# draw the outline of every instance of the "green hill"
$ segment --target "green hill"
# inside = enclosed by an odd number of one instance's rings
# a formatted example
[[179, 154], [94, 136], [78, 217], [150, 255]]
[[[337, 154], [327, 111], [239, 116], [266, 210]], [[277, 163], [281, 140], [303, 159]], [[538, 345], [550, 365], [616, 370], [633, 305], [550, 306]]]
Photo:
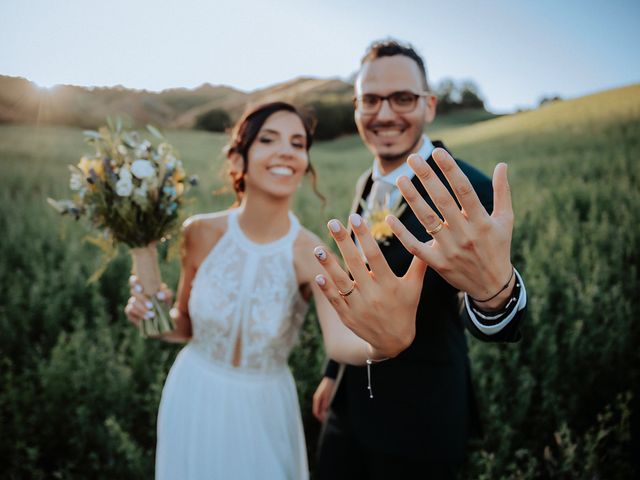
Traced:
[[640, 116], [640, 83], [569, 100], [557, 101], [544, 105], [538, 109], [475, 123], [464, 128], [443, 129], [439, 133], [452, 144], [461, 145], [515, 136], [528, 136], [549, 133], [560, 133], [585, 131], [591, 125], [601, 127], [608, 124], [621, 123]]

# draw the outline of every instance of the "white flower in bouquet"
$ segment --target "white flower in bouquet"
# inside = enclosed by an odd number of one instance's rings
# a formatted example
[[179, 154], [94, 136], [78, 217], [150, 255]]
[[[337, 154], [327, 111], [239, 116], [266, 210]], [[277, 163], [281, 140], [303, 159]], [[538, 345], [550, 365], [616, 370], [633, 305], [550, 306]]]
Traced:
[[116, 193], [122, 197], [126, 197], [130, 196], [133, 190], [133, 184], [130, 178], [120, 178], [116, 184]]
[[148, 178], [154, 176], [156, 172], [151, 162], [143, 159], [139, 159], [134, 161], [131, 167], [131, 173], [136, 177], [140, 179]]
[[81, 190], [82, 186], [84, 185], [84, 181], [80, 173], [74, 172], [72, 172], [70, 179], [70, 189], [74, 191], [78, 191]]
[[150, 148], [151, 150], [152, 145], [148, 140], [144, 140], [136, 146], [134, 150], [135, 153], [137, 157], [144, 157], [148, 156], [149, 152]]
[[131, 172], [126, 166], [124, 166], [120, 168], [118, 172], [118, 176], [120, 180], [132, 181], [132, 177]]
[[122, 197], [126, 197], [130, 196], [133, 190], [132, 176], [130, 171], [125, 167], [121, 167], [118, 174], [119, 179], [115, 185], [117, 195]]

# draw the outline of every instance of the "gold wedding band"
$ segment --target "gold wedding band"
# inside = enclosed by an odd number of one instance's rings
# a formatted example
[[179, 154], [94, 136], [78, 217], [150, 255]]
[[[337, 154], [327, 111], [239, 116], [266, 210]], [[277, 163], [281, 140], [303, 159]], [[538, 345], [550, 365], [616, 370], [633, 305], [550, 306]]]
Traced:
[[444, 226], [444, 224], [443, 222], [439, 222], [439, 223], [436, 227], [431, 230], [427, 229], [427, 233], [432, 236], [437, 233], [441, 231]]
[[338, 288], [338, 292], [342, 297], [346, 297], [348, 296], [355, 290], [356, 282], [354, 281], [352, 281], [352, 285], [350, 289], [346, 292], [344, 292], [339, 289]]

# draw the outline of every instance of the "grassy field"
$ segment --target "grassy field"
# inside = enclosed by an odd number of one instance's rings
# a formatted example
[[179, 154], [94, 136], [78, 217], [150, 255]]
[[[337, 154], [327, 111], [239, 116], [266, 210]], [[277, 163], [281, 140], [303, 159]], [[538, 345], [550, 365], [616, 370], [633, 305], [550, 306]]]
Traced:
[[[569, 101], [557, 102], [534, 111], [467, 124], [470, 119], [443, 119], [428, 130], [433, 139], [442, 139], [456, 156], [471, 162], [489, 174], [498, 161], [507, 161], [516, 214], [513, 259], [526, 279], [531, 307], [522, 342], [514, 346], [487, 345], [470, 341], [473, 370], [485, 427], [485, 439], [473, 444], [465, 474], [466, 478], [631, 478], [631, 423], [637, 420], [640, 371], [638, 308], [640, 232], [640, 85]], [[46, 204], [46, 198], [68, 196], [67, 164], [76, 163], [86, 148], [78, 128], [5, 126], [0, 126], [0, 160], [4, 177], [0, 210], [0, 292], [0, 458], [6, 478], [150, 478], [153, 467], [155, 416], [162, 384], [178, 347], [139, 339], [121, 313], [127, 294], [128, 257], [121, 255], [95, 285], [85, 283], [97, 264], [97, 251], [82, 241], [87, 232], [85, 226], [57, 216]], [[319, 187], [330, 201], [324, 208], [308, 187], [300, 190], [293, 208], [303, 223], [328, 241], [324, 224], [330, 217], [346, 218], [355, 181], [372, 159], [356, 135], [314, 145], [311, 158], [320, 175]], [[233, 201], [230, 194], [212, 195], [220, 186], [224, 136], [192, 131], [171, 131], [166, 136], [179, 149], [188, 170], [201, 178], [188, 211], [199, 212], [225, 208]], [[309, 447], [312, 453], [318, 429], [310, 414], [310, 396], [318, 381], [323, 358], [313, 311], [291, 361], [298, 385]], [[163, 263], [163, 276], [174, 286], [178, 272], [175, 259]]]

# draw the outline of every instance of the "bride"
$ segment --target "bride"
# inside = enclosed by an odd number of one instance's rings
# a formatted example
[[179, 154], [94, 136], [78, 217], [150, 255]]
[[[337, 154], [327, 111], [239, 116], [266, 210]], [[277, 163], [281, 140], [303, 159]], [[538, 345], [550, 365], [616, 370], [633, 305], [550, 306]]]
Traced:
[[[306, 313], [310, 298], [314, 299], [328, 356], [340, 362], [363, 365], [368, 359], [385, 356], [346, 327], [321, 289], [329, 276], [319, 261], [326, 261], [328, 250], [314, 234], [302, 227], [290, 210], [290, 203], [304, 175], [315, 174], [308, 158], [313, 135], [297, 109], [287, 103], [277, 102], [257, 107], [245, 114], [234, 127], [226, 152], [229, 169], [237, 199], [235, 207], [225, 211], [193, 216], [184, 223], [180, 278], [173, 313], [177, 330], [161, 336], [162, 340], [187, 343], [176, 358], [165, 383], [158, 413], [156, 463], [156, 479], [308, 479], [305, 444], [295, 384], [286, 362]], [[146, 307], [148, 300], [138, 291], [136, 279], [132, 278], [132, 296], [124, 311], [133, 323], [152, 313]], [[341, 301], [346, 301], [349, 292], [341, 292]], [[172, 297], [170, 292], [162, 291], [165, 297]]]

